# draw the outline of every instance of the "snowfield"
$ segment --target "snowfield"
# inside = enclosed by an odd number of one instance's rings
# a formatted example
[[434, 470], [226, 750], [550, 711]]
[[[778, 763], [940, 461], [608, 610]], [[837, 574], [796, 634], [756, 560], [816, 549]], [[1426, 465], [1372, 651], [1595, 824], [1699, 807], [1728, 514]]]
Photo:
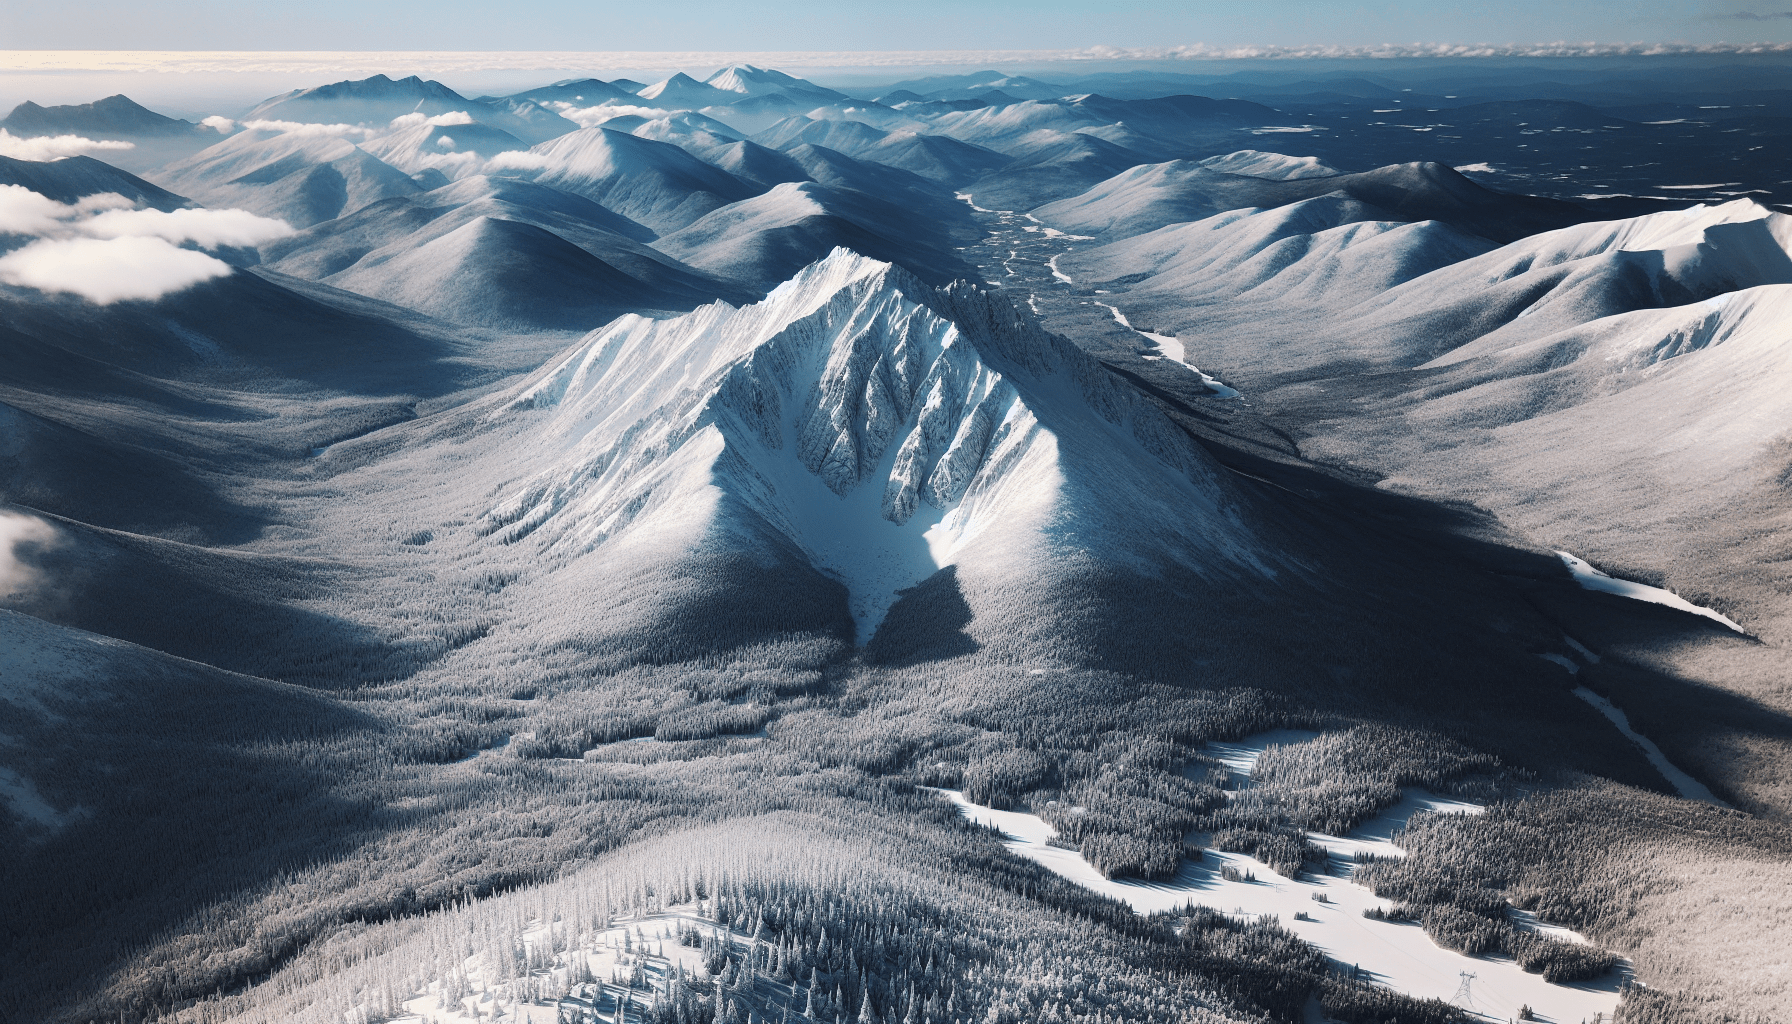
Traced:
[[1133, 326], [1117, 306], [1096, 302], [1111, 312], [1116, 322], [1157, 345], [1157, 355], [1144, 357], [1148, 359], [1168, 359], [1185, 367], [1196, 374], [1217, 398], [1233, 398], [1242, 397], [1240, 392], [1226, 385], [1187, 361], [1185, 348], [1177, 337], [1140, 330]]
[[1625, 713], [1610, 702], [1584, 686], [1574, 688], [1573, 694], [1596, 708], [1624, 734], [1641, 748], [1652, 765], [1660, 772], [1682, 797], [1725, 807], [1732, 806], [1714, 795], [1709, 788], [1670, 762], [1655, 743], [1632, 729]]
[[1749, 632], [1732, 620], [1716, 611], [1693, 604], [1667, 590], [1611, 577], [1583, 560], [1565, 551], [1556, 551], [1558, 556], [1573, 575], [1576, 582], [1584, 589], [1614, 594], [1633, 599], [1661, 605], [1708, 618], [1744, 635]]
[[[1345, 967], [1356, 966], [1365, 979], [1417, 997], [1449, 1000], [1457, 993], [1464, 972], [1472, 973], [1470, 1009], [1493, 1020], [1516, 1020], [1520, 1006], [1530, 1006], [1539, 1020], [1571, 1024], [1614, 1013], [1628, 968], [1622, 967], [1600, 981], [1571, 985], [1550, 984], [1506, 958], [1471, 957], [1437, 947], [1418, 925], [1369, 919], [1362, 912], [1393, 905], [1349, 880], [1356, 853], [1404, 857], [1393, 838], [1416, 813], [1478, 814], [1483, 807], [1409, 788], [1401, 802], [1341, 838], [1313, 833], [1309, 838], [1332, 855], [1325, 874], [1290, 880], [1248, 855], [1206, 850], [1199, 861], [1185, 860], [1178, 874], [1165, 882], [1105, 878], [1074, 851], [1048, 845], [1056, 831], [1038, 816], [1020, 811], [998, 811], [969, 802], [960, 791], [938, 790], [974, 822], [1001, 830], [1007, 848], [1084, 887], [1125, 903], [1141, 914], [1177, 910], [1193, 902], [1241, 918], [1272, 917]], [[1269, 745], [1301, 742], [1318, 734], [1294, 730], [1279, 730], [1232, 743], [1212, 745], [1212, 753], [1230, 767], [1236, 777], [1246, 780], [1263, 750]], [[1513, 923], [1568, 941], [1586, 941], [1578, 935], [1514, 911]], [[1220, 874], [1228, 866], [1253, 881], [1229, 881]]]

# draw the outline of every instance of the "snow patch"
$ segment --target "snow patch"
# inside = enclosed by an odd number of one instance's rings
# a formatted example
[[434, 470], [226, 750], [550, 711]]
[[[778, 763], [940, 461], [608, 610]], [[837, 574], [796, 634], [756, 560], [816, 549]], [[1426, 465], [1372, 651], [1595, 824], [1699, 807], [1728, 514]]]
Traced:
[[1640, 747], [1649, 761], [1669, 782], [1682, 797], [1725, 807], [1732, 806], [1717, 797], [1704, 785], [1670, 762], [1655, 743], [1637, 732], [1630, 726], [1627, 715], [1605, 698], [1583, 686], [1573, 689], [1574, 695], [1592, 705], [1624, 734]]
[[[1057, 833], [1043, 818], [1021, 811], [998, 811], [969, 802], [959, 791], [937, 790], [973, 822], [1000, 830], [1005, 847], [1088, 889], [1123, 902], [1141, 914], [1179, 910], [1190, 903], [1208, 906], [1239, 919], [1274, 918], [1345, 968], [1357, 967], [1363, 979], [1421, 998], [1451, 999], [1460, 983], [1460, 971], [1478, 974], [1471, 993], [1477, 1010], [1494, 1019], [1516, 1019], [1520, 1005], [1528, 1005], [1548, 1019], [1566, 1021], [1611, 1015], [1618, 1002], [1622, 971], [1614, 971], [1602, 984], [1552, 985], [1505, 959], [1472, 958], [1436, 946], [1417, 925], [1364, 918], [1364, 909], [1388, 909], [1392, 904], [1349, 880], [1356, 853], [1405, 856], [1391, 840], [1415, 813], [1482, 813], [1482, 807], [1413, 789], [1396, 805], [1344, 837], [1310, 836], [1333, 856], [1326, 874], [1290, 880], [1247, 855], [1207, 850], [1199, 861], [1185, 861], [1175, 877], [1162, 881], [1105, 878], [1075, 851], [1049, 845]], [[1267, 745], [1305, 741], [1317, 733], [1280, 729], [1233, 743], [1210, 744], [1210, 751], [1246, 778]], [[1227, 867], [1255, 881], [1230, 881], [1221, 874]]]
[[1195, 373], [1216, 398], [1227, 399], [1242, 397], [1240, 392], [1226, 385], [1187, 361], [1185, 348], [1179, 340], [1172, 336], [1149, 332], [1133, 327], [1125, 316], [1117, 307], [1104, 303], [1096, 302], [1111, 311], [1116, 322], [1156, 344], [1158, 355], [1154, 358], [1168, 358]]
[[1743, 627], [1720, 613], [1691, 603], [1670, 591], [1612, 577], [1595, 568], [1583, 560], [1565, 551], [1555, 552], [1582, 588], [1661, 605], [1708, 618], [1742, 635], [1749, 635]]

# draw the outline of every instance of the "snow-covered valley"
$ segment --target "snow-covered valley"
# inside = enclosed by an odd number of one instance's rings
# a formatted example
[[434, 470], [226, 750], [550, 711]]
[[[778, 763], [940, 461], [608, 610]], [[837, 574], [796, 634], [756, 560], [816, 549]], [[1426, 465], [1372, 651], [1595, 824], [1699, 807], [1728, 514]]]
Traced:
[[[941, 791], [967, 818], [1000, 831], [1007, 848], [1082, 886], [1125, 903], [1138, 913], [1173, 912], [1193, 903], [1242, 918], [1271, 918], [1322, 950], [1338, 967], [1372, 982], [1419, 997], [1449, 1001], [1489, 1019], [1517, 1019], [1521, 1007], [1529, 1007], [1539, 1020], [1572, 1023], [1614, 1013], [1629, 967], [1594, 982], [1551, 984], [1505, 957], [1471, 957], [1437, 946], [1416, 923], [1365, 917], [1365, 910], [1387, 911], [1393, 905], [1350, 879], [1359, 858], [1405, 856], [1395, 839], [1415, 813], [1478, 814], [1482, 806], [1414, 790], [1345, 836], [1310, 835], [1329, 854], [1323, 873], [1303, 872], [1299, 878], [1286, 878], [1249, 855], [1204, 849], [1199, 859], [1186, 859], [1173, 878], [1153, 881], [1103, 877], [1074, 850], [1052, 844], [1057, 832], [1037, 815], [1017, 810], [996, 810], [968, 802], [960, 791]], [[1208, 751], [1231, 768], [1237, 786], [1247, 786], [1257, 757], [1271, 744], [1298, 743], [1317, 734], [1283, 730], [1210, 746]], [[1568, 930], [1549, 926], [1514, 908], [1508, 911], [1521, 926], [1580, 943], [1586, 941]], [[1458, 1000], [1466, 975], [1472, 975], [1467, 1002]]]

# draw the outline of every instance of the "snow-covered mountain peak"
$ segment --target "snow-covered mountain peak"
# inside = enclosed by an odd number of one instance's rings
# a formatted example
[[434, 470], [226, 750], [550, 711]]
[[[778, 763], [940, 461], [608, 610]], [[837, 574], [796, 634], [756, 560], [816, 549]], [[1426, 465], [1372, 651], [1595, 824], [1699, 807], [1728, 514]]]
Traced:
[[1581, 224], [1525, 240], [1518, 245], [1535, 251], [1540, 259], [1554, 262], [1617, 250], [1638, 252], [1701, 244], [1713, 237], [1714, 229], [1720, 238], [1727, 233], [1721, 229], [1733, 225], [1751, 225], [1750, 233], [1775, 245], [1783, 253], [1792, 249], [1792, 216], [1782, 215], [1748, 198], [1713, 205], [1701, 204], [1676, 211], [1665, 211], [1622, 220]]
[[1322, 162], [1316, 157], [1297, 157], [1248, 149], [1202, 159], [1198, 165], [1219, 172], [1276, 180], [1290, 180], [1304, 178], [1337, 176], [1343, 172]]
[[[787, 544], [846, 585], [863, 642], [901, 591], [948, 564], [985, 561], [1004, 569], [1057, 555], [1115, 560], [1147, 573], [1167, 559], [1199, 569], [1217, 560], [1265, 572], [1214, 468], [1161, 413], [1067, 341], [1044, 331], [1005, 301], [964, 285], [935, 292], [899, 268], [839, 248], [750, 306], [714, 304], [666, 321], [626, 315], [592, 334], [495, 412], [494, 421], [524, 432], [538, 469], [484, 513], [478, 529], [509, 544], [529, 538], [568, 557], [603, 546], [682, 553], [745, 546], [761, 557]], [[1142, 536], [1136, 523], [1173, 523]]]
[[[1486, 286], [1520, 287], [1531, 281], [1548, 281], [1550, 289], [1520, 315], [1527, 317], [1561, 301], [1563, 296], [1588, 294], [1563, 306], [1577, 323], [1620, 310], [1610, 305], [1615, 290], [1601, 283], [1624, 273], [1651, 293], [1646, 305], [1677, 305], [1763, 284], [1792, 283], [1792, 218], [1745, 199], [1716, 205], [1700, 205], [1613, 221], [1584, 223], [1519, 240], [1468, 263], [1439, 272]], [[1422, 279], [1407, 286], [1413, 289], [1424, 287]]]

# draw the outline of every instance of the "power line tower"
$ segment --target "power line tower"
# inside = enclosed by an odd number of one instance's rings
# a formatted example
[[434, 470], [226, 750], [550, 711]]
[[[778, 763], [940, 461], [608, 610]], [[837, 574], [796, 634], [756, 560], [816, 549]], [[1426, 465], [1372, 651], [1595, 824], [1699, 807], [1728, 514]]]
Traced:
[[1471, 994], [1471, 982], [1477, 978], [1476, 973], [1464, 972], [1459, 972], [1460, 982], [1458, 989], [1449, 1001], [1453, 1005], [1472, 1012], [1475, 1011]]

